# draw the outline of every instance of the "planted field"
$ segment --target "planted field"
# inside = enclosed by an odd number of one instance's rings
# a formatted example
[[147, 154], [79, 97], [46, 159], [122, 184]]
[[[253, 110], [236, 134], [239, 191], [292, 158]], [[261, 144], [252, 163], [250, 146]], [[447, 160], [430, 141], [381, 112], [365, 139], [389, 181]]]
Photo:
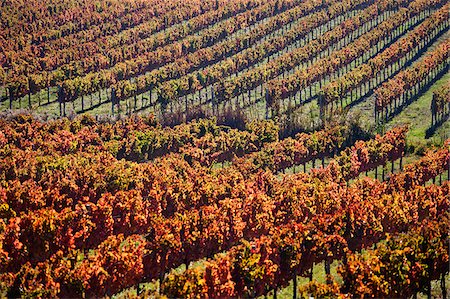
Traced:
[[285, 298], [374, 297], [381, 298], [448, 297], [449, 269], [450, 148], [449, 3], [442, 0], [301, 0], [232, 0], [42, 1], [32, 0], [24, 3], [5, 1], [0, 12], [0, 283], [0, 297], [251, 298], [269, 296]]

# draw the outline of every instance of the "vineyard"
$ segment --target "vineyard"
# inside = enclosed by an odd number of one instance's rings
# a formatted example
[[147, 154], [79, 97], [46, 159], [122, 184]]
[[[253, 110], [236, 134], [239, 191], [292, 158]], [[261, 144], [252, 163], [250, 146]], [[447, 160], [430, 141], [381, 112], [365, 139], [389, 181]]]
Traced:
[[75, 298], [314, 298], [446, 298], [450, 296], [449, 255], [450, 201], [450, 65], [449, 2], [442, 0], [198, 0], [6, 1], [1, 4], [0, 20], [0, 297]]

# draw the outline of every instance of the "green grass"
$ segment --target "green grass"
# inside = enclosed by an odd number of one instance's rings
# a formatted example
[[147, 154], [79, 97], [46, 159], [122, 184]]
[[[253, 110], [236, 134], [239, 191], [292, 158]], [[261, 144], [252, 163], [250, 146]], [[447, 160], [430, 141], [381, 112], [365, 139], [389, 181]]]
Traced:
[[[323, 263], [314, 265], [313, 271], [313, 280], [322, 283], [326, 283], [326, 277]], [[289, 286], [277, 292], [277, 299], [289, 299], [293, 298], [293, 283], [291, 280]], [[342, 284], [342, 280], [340, 275], [338, 275], [337, 270], [340, 263], [339, 261], [334, 261], [331, 265], [330, 273], [333, 278], [338, 284]], [[442, 298], [441, 288], [440, 285], [440, 281], [436, 280], [431, 282], [432, 288], [432, 293], [431, 291], [432, 298]], [[298, 277], [298, 288], [308, 283], [310, 279], [303, 277]], [[448, 291], [450, 284], [450, 275], [446, 275], [446, 284]], [[419, 293], [417, 298], [422, 299], [427, 298], [426, 294]], [[273, 296], [273, 290], [268, 294]], [[261, 297], [261, 299], [265, 297]]]
[[[151, 282], [143, 283], [139, 284], [140, 294], [146, 298], [155, 296], [159, 293], [160, 283], [159, 285], [159, 280], [156, 279]], [[137, 291], [136, 286], [125, 289], [118, 293], [113, 295], [111, 298], [116, 299], [137, 298]], [[177, 274], [181, 274], [186, 270], [186, 266], [184, 264], [172, 270], [171, 269], [170, 273]], [[206, 258], [193, 262], [191, 262], [190, 267], [203, 266]]]
[[[324, 263], [320, 263], [313, 266], [313, 280], [322, 283], [326, 283], [326, 277]], [[277, 299], [289, 299], [293, 298], [293, 291], [294, 287], [293, 285], [293, 281], [291, 281], [287, 287], [277, 291]], [[338, 283], [342, 283], [341, 276], [337, 272], [338, 267], [340, 262], [334, 261], [331, 265], [330, 269], [330, 273], [333, 279]], [[297, 276], [297, 289], [309, 283], [310, 281], [308, 277]], [[268, 296], [270, 297], [274, 295], [274, 291], [269, 291]], [[263, 295], [260, 299], [264, 298]]]
[[[313, 281], [321, 283], [326, 283], [326, 278], [324, 262], [313, 265]], [[151, 282], [140, 284], [140, 292], [146, 295], [150, 294], [155, 295], [159, 293], [159, 281], [155, 280]], [[131, 287], [120, 292], [111, 297], [117, 299], [134, 298], [138, 297], [136, 287]], [[290, 281], [289, 285], [286, 287], [277, 291], [277, 299], [288, 299], [293, 298], [293, 281]], [[341, 262], [336, 260], [331, 264], [330, 271], [333, 280], [339, 284], [343, 283], [341, 276], [338, 273], [338, 268]], [[441, 298], [441, 293], [440, 282], [436, 280], [432, 282], [432, 298]], [[297, 288], [304, 286], [310, 282], [309, 277], [297, 276]], [[177, 268], [172, 270], [171, 273], [176, 273], [180, 274], [186, 269], [185, 265], [182, 265]], [[191, 266], [200, 266], [204, 263], [205, 259], [204, 259], [191, 263]], [[448, 289], [450, 285], [450, 275], [446, 275], [446, 284]], [[418, 295], [418, 299], [427, 298], [425, 294], [419, 293]], [[273, 291], [271, 291], [267, 294], [269, 298], [273, 296]], [[263, 295], [260, 299], [264, 298]]]
[[387, 124], [387, 128], [405, 124], [409, 125], [409, 130], [407, 138], [409, 144], [420, 146], [425, 142], [427, 146], [435, 144], [437, 145], [442, 144], [443, 140], [449, 137], [450, 131], [450, 122], [446, 121], [431, 138], [425, 140], [426, 134], [426, 130], [430, 127], [431, 121], [431, 111], [430, 109], [433, 92], [440, 87], [450, 81], [450, 73], [447, 72], [443, 77], [433, 84], [431, 88], [429, 89], [413, 103], [403, 109], [403, 111]]
[[[444, 140], [450, 137], [450, 121], [446, 121], [442, 126], [438, 128], [432, 137], [426, 139], [426, 132], [431, 124], [431, 109], [430, 109], [433, 92], [440, 87], [450, 81], [450, 73], [447, 72], [416, 100], [407, 106], [397, 115], [385, 125], [385, 129], [388, 130], [393, 127], [401, 125], [409, 125], [409, 130], [407, 137], [408, 145], [412, 146], [415, 151], [420, 154], [424, 149], [433, 146], [438, 146], [442, 145]], [[351, 111], [355, 111], [360, 118], [360, 122], [367, 129], [374, 127], [374, 120], [373, 116], [374, 106], [374, 101], [372, 96], [370, 98], [361, 103], [352, 107]], [[427, 53], [433, 50], [439, 44], [449, 37], [449, 33], [445, 33], [440, 38], [427, 48]], [[423, 54], [417, 61], [420, 61], [427, 54]]]
[[[51, 104], [39, 105], [38, 97], [42, 98], [42, 102], [47, 102], [46, 90], [42, 91], [37, 95], [32, 95], [31, 98], [32, 105], [31, 109], [33, 112], [51, 115], [54, 116], [59, 116], [59, 105], [56, 101], [56, 88], [54, 87], [50, 98]], [[264, 101], [260, 101], [256, 106], [256, 110], [250, 106], [246, 113], [250, 119], [259, 118], [264, 118], [265, 112], [265, 105]], [[111, 114], [111, 103], [104, 103], [97, 107], [89, 110], [88, 113], [95, 115]], [[79, 97], [71, 103], [67, 103], [66, 108], [66, 115], [72, 115], [79, 112], [81, 108], [81, 99]], [[272, 58], [276, 57], [288, 51], [299, 46], [304, 43], [305, 38], [301, 38], [278, 52], [269, 56]], [[18, 100], [13, 103], [13, 109], [28, 109], [28, 98], [26, 96], [21, 99], [21, 105]], [[286, 25], [281, 28], [261, 39], [264, 40], [269, 36], [282, 34], [288, 27], [288, 25]], [[161, 107], [151, 107], [143, 109], [139, 114], [143, 113], [146, 114], [152, 112], [159, 111]], [[129, 99], [121, 102], [123, 116], [125, 113], [126, 102], [129, 101], [129, 105], [133, 106], [133, 99]], [[85, 108], [89, 108], [91, 105], [91, 96], [85, 96]], [[353, 16], [361, 10], [357, 9], [347, 13], [347, 18]], [[99, 101], [97, 93], [93, 93], [93, 101], [94, 107]], [[0, 106], [0, 110], [5, 110], [9, 108], [9, 102], [5, 102]], [[106, 101], [105, 90], [102, 90], [101, 102]], [[341, 23], [334, 18], [331, 22], [333, 27]], [[267, 58], [253, 66], [253, 67], [267, 62]], [[301, 21], [303, 18], [298, 19], [290, 24], [295, 24]], [[248, 67], [236, 73], [240, 74], [249, 69]], [[211, 85], [204, 89], [211, 93]], [[204, 109], [209, 109], [209, 103], [203, 106]], [[257, 22], [257, 24], [263, 23], [268, 20], [266, 19]], [[245, 31], [245, 29], [232, 34], [230, 38], [236, 35], [238, 32]], [[258, 43], [250, 47], [252, 48], [257, 47]], [[287, 74], [291, 73], [295, 70], [291, 70], [287, 72]], [[192, 99], [193, 94], [188, 98]], [[230, 103], [234, 103], [233, 98]], [[314, 31], [317, 33], [317, 27]], [[298, 66], [294, 69], [297, 69], [301, 66]], [[140, 106], [138, 103], [138, 109]], [[256, 94], [254, 96], [256, 99]]]

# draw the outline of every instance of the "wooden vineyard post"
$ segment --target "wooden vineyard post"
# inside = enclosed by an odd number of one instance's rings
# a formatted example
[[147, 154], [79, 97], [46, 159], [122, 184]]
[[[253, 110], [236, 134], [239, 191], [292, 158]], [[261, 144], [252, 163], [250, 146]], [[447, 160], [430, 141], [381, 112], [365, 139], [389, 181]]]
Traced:
[[[399, 170], [402, 171], [403, 169], [402, 170], [403, 155], [400, 156]], [[406, 149], [405, 150], [406, 152]]]
[[431, 115], [432, 113], [431, 117], [432, 116], [431, 126], [432, 128], [437, 121], [436, 120], [436, 96], [437, 95], [433, 94], [431, 104]]
[[325, 125], [325, 116], [326, 118], [325, 112], [324, 95], [320, 93], [318, 101], [320, 112], [320, 118], [322, 122], [323, 125]]
[[447, 164], [448, 162], [448, 170], [447, 168], [448, 172], [447, 175], [447, 179], [450, 180], [450, 156], [449, 156], [448, 160]]
[[28, 108], [31, 109], [31, 79], [29, 76], [27, 82], [28, 80]]
[[218, 109], [219, 111], [216, 95], [215, 97], [215, 93], [213, 90], [212, 95], [211, 103], [212, 105], [212, 114], [214, 115], [216, 111], [216, 115], [218, 115]]
[[297, 299], [297, 276], [295, 272], [294, 271], [293, 284], [293, 299]]
[[116, 91], [114, 87], [111, 90], [111, 111], [113, 116], [115, 112], [114, 111], [114, 107], [116, 103], [117, 100], [115, 99], [117, 98], [116, 95]]
[[328, 258], [328, 256], [325, 260], [324, 265], [326, 277], [327, 284], [331, 283], [330, 282], [330, 277], [329, 277], [331, 274], [331, 267], [330, 262]]
[[445, 273], [442, 273], [441, 276], [440, 283], [442, 294], [442, 298], [447, 298], [447, 293], [445, 277]]

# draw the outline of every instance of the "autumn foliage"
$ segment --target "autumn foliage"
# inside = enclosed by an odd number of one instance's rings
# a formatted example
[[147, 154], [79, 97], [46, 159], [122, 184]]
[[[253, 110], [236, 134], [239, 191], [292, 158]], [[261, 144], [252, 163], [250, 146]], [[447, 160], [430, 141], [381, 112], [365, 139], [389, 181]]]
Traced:
[[[97, 296], [110, 295], [141, 282], [162, 279], [162, 293], [173, 297], [206, 294], [211, 297], [265, 294], [268, 290], [286, 285], [295, 274], [303, 274], [315, 263], [325, 260], [342, 258], [350, 252], [368, 247], [384, 238], [386, 233], [394, 234], [421, 227], [422, 219], [439, 220], [448, 208], [448, 185], [423, 187], [423, 183], [440, 175], [448, 168], [448, 148], [430, 152], [419, 161], [390, 176], [386, 182], [361, 178], [350, 185], [346, 182], [369, 170], [400, 158], [404, 153], [406, 128], [398, 128], [367, 141], [359, 141], [346, 149], [341, 148], [348, 140], [348, 130], [343, 126], [332, 127], [310, 134], [302, 134], [290, 139], [278, 140], [277, 131], [270, 122], [250, 123], [244, 131], [218, 126], [214, 121], [200, 120], [173, 128], [162, 128], [151, 118], [129, 118], [115, 123], [99, 122], [85, 116], [70, 121], [66, 119], [43, 122], [27, 115], [17, 115], [1, 121], [0, 249], [2, 290], [13, 296]], [[306, 173], [277, 177], [277, 172], [283, 168], [324, 157], [336, 157], [328, 164]], [[190, 268], [180, 274], [167, 274], [172, 269], [215, 254], [201, 267]], [[239, 149], [236, 142], [243, 139], [254, 145]], [[161, 141], [144, 143], [143, 133]], [[224, 161], [229, 164], [216, 168], [210, 166]]]

